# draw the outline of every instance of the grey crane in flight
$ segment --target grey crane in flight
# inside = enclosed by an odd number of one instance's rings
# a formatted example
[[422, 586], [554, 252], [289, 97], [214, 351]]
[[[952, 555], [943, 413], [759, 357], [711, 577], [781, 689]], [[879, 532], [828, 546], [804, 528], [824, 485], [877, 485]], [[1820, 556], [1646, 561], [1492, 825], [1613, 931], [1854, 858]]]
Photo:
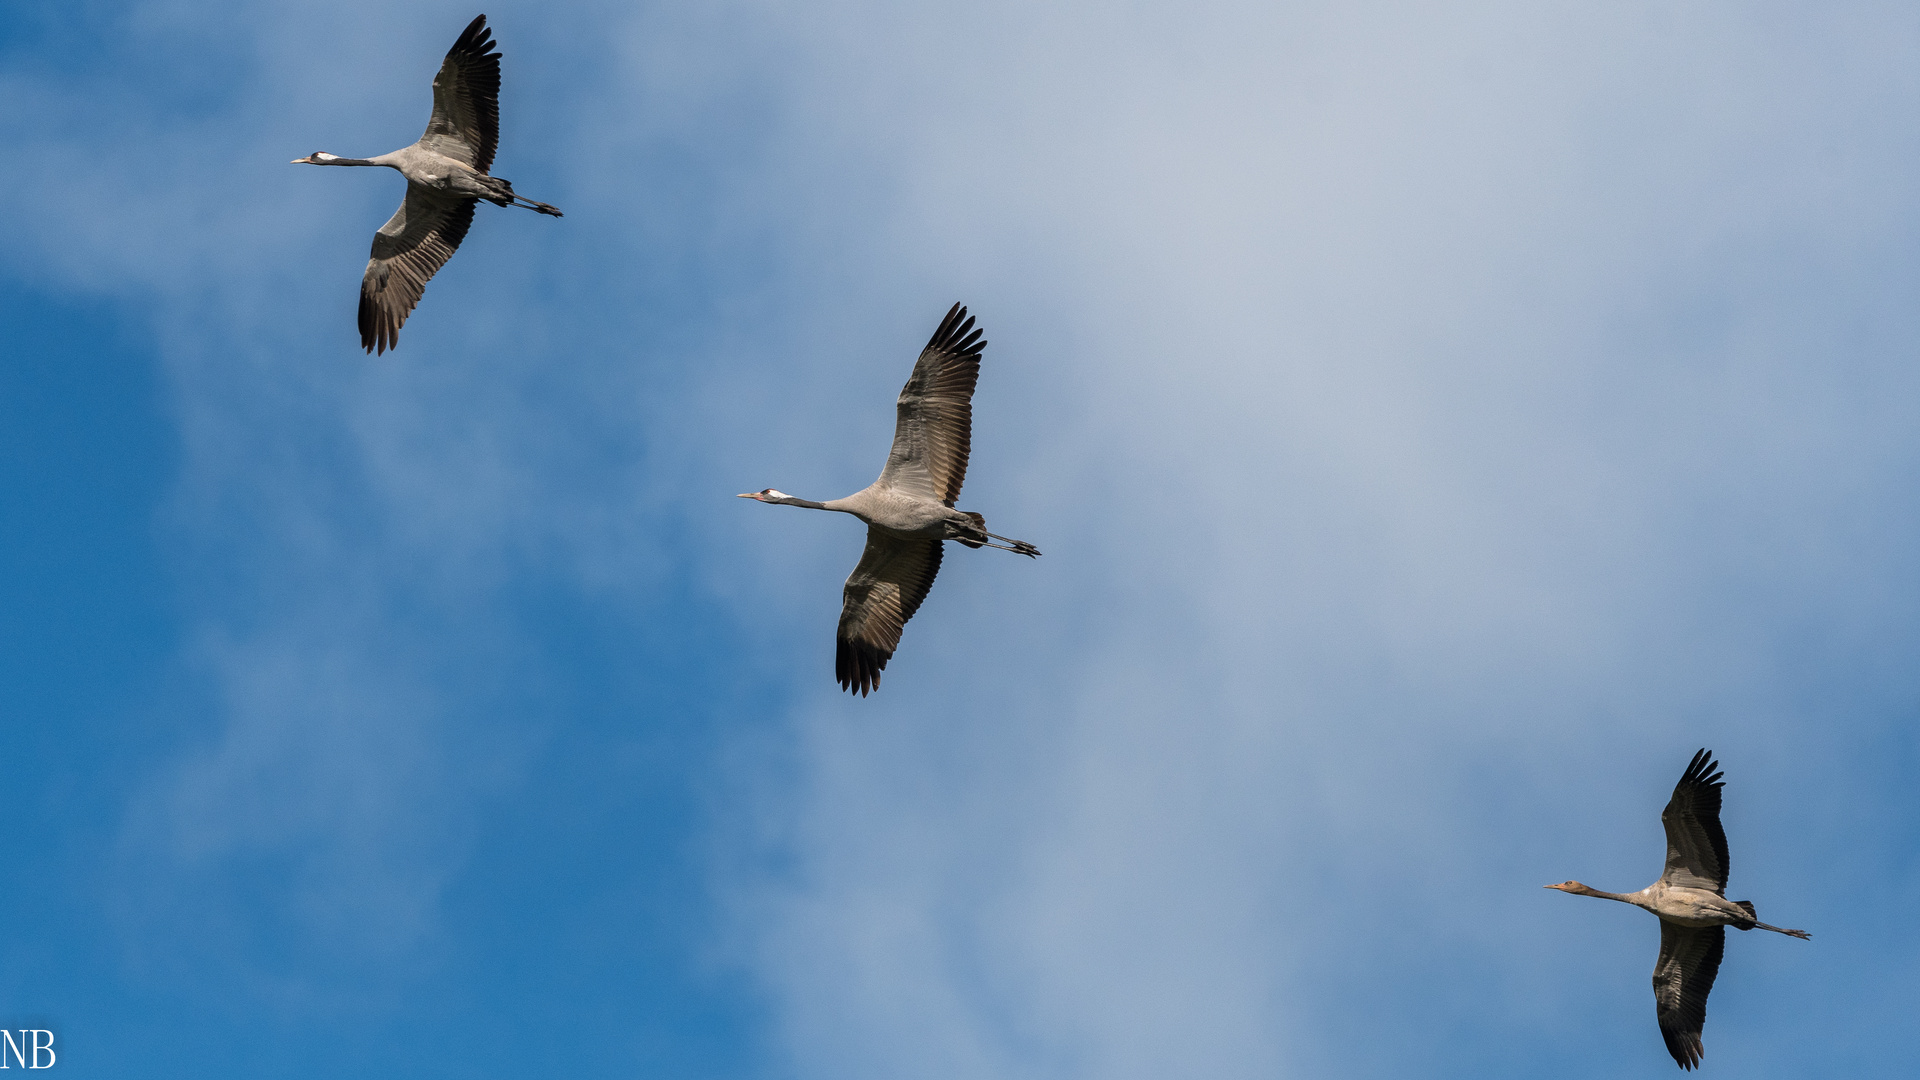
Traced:
[[403, 204], [376, 233], [361, 287], [357, 319], [363, 346], [370, 353], [395, 347], [399, 329], [418, 302], [428, 280], [449, 260], [471, 226], [477, 200], [483, 199], [503, 207], [518, 205], [555, 217], [563, 216], [557, 208], [516, 195], [509, 181], [489, 174], [498, 142], [499, 60], [484, 14], [474, 18], [449, 51], [433, 83], [433, 109], [424, 135], [414, 145], [369, 159], [354, 159], [318, 152], [292, 162], [316, 165], [387, 167], [401, 172], [408, 182]]
[[941, 563], [944, 541], [951, 539], [971, 548], [992, 547], [1032, 557], [1042, 554], [1031, 544], [987, 532], [982, 514], [955, 510], [970, 455], [971, 404], [985, 342], [965, 308], [956, 302], [928, 342], [898, 398], [896, 432], [891, 452], [879, 478], [866, 489], [844, 498], [821, 502], [800, 499], [770, 488], [737, 496], [761, 502], [848, 513], [869, 525], [865, 550], [846, 583], [836, 638], [836, 676], [842, 689], [865, 696], [880, 685], [881, 674], [898, 646], [902, 630], [926, 597]]
[[1602, 892], [1572, 880], [1545, 888], [1625, 902], [1649, 910], [1661, 920], [1661, 948], [1652, 979], [1659, 1027], [1668, 1052], [1684, 1071], [1700, 1065], [1706, 1001], [1722, 959], [1727, 925], [1743, 931], [1758, 928], [1809, 940], [1808, 932], [1759, 923], [1752, 902], [1727, 900], [1724, 895], [1729, 865], [1727, 841], [1720, 820], [1723, 781], [1709, 750], [1701, 749], [1691, 760], [1661, 816], [1667, 839], [1666, 867], [1660, 879], [1641, 891], [1625, 894]]

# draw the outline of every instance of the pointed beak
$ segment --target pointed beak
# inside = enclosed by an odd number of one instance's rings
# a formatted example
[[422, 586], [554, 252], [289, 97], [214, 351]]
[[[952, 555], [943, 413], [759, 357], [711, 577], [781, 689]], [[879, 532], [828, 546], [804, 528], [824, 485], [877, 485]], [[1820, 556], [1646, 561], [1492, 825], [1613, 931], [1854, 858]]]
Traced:
[[299, 159], [294, 159], [289, 163], [311, 163], [310, 158], [301, 158]]
[[741, 498], [758, 499], [758, 493], [742, 493], [735, 496]]

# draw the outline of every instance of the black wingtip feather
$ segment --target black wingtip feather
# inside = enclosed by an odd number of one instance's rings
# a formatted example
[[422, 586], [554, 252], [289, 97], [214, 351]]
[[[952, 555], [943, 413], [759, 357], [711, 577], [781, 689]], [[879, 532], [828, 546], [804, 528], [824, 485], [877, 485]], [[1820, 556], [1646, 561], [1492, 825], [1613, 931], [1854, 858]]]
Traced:
[[842, 690], [865, 697], [880, 686], [881, 674], [892, 654], [865, 643], [841, 638], [836, 638], [836, 677]]
[[1683, 1070], [1690, 1071], [1699, 1066], [1704, 1056], [1704, 1047], [1699, 1033], [1680, 1031], [1664, 1027], [1660, 1029], [1666, 1047], [1678, 1066]]
[[938, 349], [957, 355], [967, 355], [982, 352], [987, 342], [981, 339], [984, 330], [974, 329], [975, 319], [969, 316], [963, 304], [956, 301], [930, 339], [926, 348]]
[[1723, 787], [1723, 772], [1717, 771], [1720, 767], [1709, 749], [1702, 748], [1693, 757], [1682, 778], [1682, 783], [1692, 783]]
[[1703, 1047], [1699, 1038], [1663, 1030], [1667, 1049], [1682, 1071], [1691, 1071], [1698, 1067], [1703, 1057]]
[[358, 314], [358, 326], [361, 336], [363, 349], [370, 354], [380, 355], [397, 345], [397, 325], [389, 325], [382, 308], [363, 290], [360, 295]]
[[[449, 59], [457, 56], [483, 61], [500, 59], [500, 54], [489, 51], [496, 45], [486, 25], [486, 16], [482, 14], [476, 17], [462, 33], [447, 53]], [[496, 82], [490, 89], [497, 92], [498, 87]]]
[[457, 40], [450, 52], [468, 50], [478, 48], [483, 52], [485, 44], [479, 40], [484, 37], [490, 37], [490, 33], [486, 31], [486, 17], [483, 13], [475, 17], [467, 26]]

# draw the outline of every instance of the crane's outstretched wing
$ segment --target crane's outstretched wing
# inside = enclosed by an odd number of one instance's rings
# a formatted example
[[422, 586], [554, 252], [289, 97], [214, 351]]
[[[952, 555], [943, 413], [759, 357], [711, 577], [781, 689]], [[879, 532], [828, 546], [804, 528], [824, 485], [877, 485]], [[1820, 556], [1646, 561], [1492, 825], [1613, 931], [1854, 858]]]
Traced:
[[1723, 785], [1710, 751], [1702, 749], [1694, 756], [1661, 816], [1668, 842], [1664, 881], [1671, 885], [1723, 893], [1728, 875], [1728, 849], [1720, 818]]
[[404, 201], [393, 217], [376, 232], [361, 289], [358, 318], [363, 347], [369, 352], [383, 352], [397, 344], [397, 332], [421, 297], [426, 283], [452, 255], [471, 225], [477, 199], [439, 199], [410, 184]]
[[862, 558], [846, 582], [836, 644], [836, 676], [842, 689], [865, 696], [879, 686], [882, 670], [897, 648], [903, 629], [927, 595], [941, 564], [942, 540], [901, 539], [871, 527]]
[[964, 481], [970, 452], [971, 400], [978, 378], [981, 352], [986, 344], [964, 307], [955, 303], [923, 351], [897, 401], [896, 437], [879, 483], [954, 505]]
[[447, 54], [433, 84], [434, 107], [420, 146], [463, 163], [483, 173], [489, 172], [498, 145], [498, 95], [500, 84], [500, 53], [490, 51], [494, 45], [483, 14], [472, 21]]
[[1652, 979], [1660, 1031], [1670, 1054], [1684, 1071], [1698, 1067], [1703, 1055], [1702, 1034], [1706, 1012], [1706, 1002], [1724, 954], [1725, 926], [1684, 927], [1661, 920], [1661, 950]]

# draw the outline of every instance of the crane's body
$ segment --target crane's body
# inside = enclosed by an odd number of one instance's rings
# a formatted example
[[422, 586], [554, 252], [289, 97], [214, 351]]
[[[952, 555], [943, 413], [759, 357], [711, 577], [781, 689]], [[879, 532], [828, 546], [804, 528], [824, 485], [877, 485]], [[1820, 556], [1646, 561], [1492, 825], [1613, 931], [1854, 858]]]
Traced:
[[1633, 904], [1660, 918], [1661, 948], [1653, 976], [1658, 1022], [1669, 1053], [1683, 1070], [1693, 1069], [1702, 1061], [1705, 1005], [1723, 956], [1726, 927], [1742, 930], [1762, 929], [1802, 939], [1811, 937], [1804, 931], [1760, 923], [1752, 903], [1724, 898], [1730, 857], [1720, 820], [1722, 777], [1709, 751], [1702, 749], [1694, 756], [1661, 816], [1669, 845], [1665, 872], [1657, 882], [1635, 893], [1608, 893], [1572, 880], [1545, 888]]
[[[845, 513], [856, 517], [886, 536], [903, 540], [955, 540], [970, 546], [1000, 547], [1004, 538], [985, 532], [980, 515], [960, 511], [936, 500], [906, 494], [877, 483], [844, 498], [818, 502], [798, 499], [773, 489], [739, 496], [770, 503]], [[1021, 541], [1005, 541], [1007, 550], [1037, 556], [1038, 551]]]
[[847, 497], [821, 502], [801, 499], [770, 488], [738, 496], [768, 503], [851, 514], [869, 525], [863, 557], [846, 582], [836, 644], [836, 677], [842, 688], [865, 696], [879, 685], [881, 674], [897, 646], [903, 629], [929, 591], [941, 561], [943, 541], [953, 540], [971, 548], [992, 547], [1033, 557], [1041, 554], [1033, 545], [987, 532], [983, 515], [954, 508], [970, 455], [971, 401], [984, 342], [965, 308], [956, 302], [929, 341], [897, 401], [896, 436], [885, 467], [873, 484]]
[[454, 253], [470, 226], [476, 201], [483, 200], [505, 207], [518, 205], [549, 216], [563, 216], [557, 208], [515, 194], [510, 181], [489, 174], [498, 139], [499, 61], [483, 16], [476, 17], [449, 51], [433, 84], [434, 106], [425, 134], [413, 145], [369, 159], [356, 159], [318, 152], [292, 162], [316, 165], [391, 168], [401, 173], [409, 184], [402, 205], [376, 233], [362, 284], [358, 320], [365, 350], [382, 353], [397, 344], [397, 332], [417, 303], [427, 282]]
[[552, 216], [564, 216], [556, 208], [516, 195], [510, 182], [475, 168], [465, 162], [416, 144], [369, 159], [352, 159], [319, 152], [294, 162], [320, 165], [385, 167], [400, 172], [410, 184], [410, 192], [437, 194], [449, 202], [482, 199], [504, 207], [518, 204]]
[[1662, 880], [1634, 893], [1619, 894], [1590, 889], [1575, 882], [1545, 886], [1578, 895], [1586, 895], [1625, 902], [1649, 911], [1665, 922], [1688, 928], [1728, 926], [1741, 930], [1765, 929], [1803, 938], [1808, 936], [1802, 931], [1782, 929], [1758, 922], [1750, 902], [1730, 901], [1713, 890], [1674, 885]]

